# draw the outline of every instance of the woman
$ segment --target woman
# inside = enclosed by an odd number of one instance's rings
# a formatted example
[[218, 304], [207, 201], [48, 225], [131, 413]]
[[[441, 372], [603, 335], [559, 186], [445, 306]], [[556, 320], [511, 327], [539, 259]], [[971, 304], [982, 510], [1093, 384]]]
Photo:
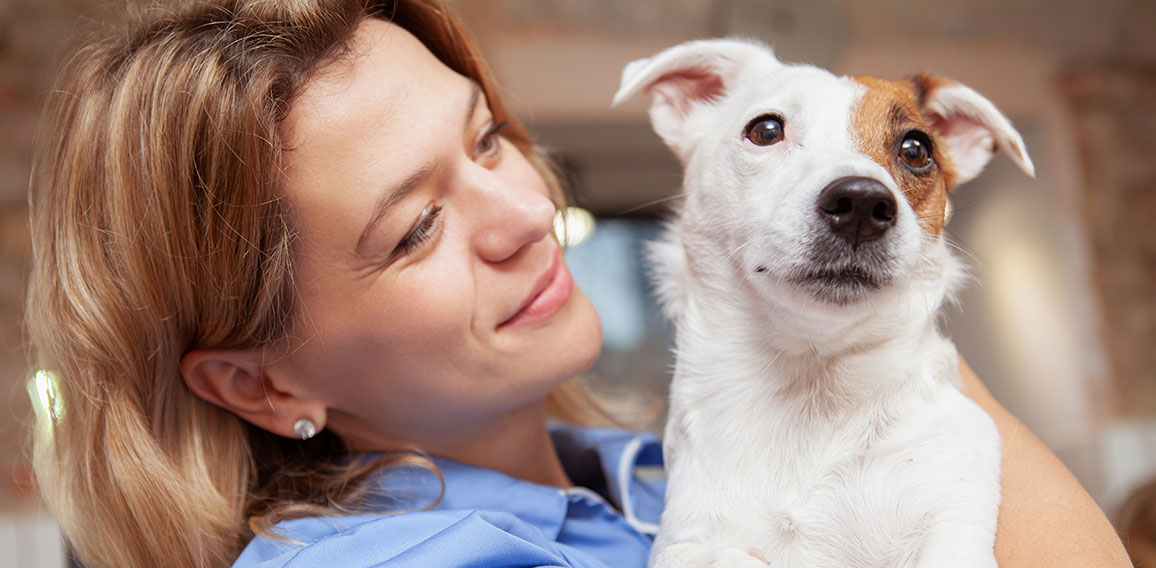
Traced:
[[[34, 458], [42, 492], [87, 566], [365, 566], [643, 566], [660, 499], [655, 487], [630, 477], [631, 465], [657, 462], [654, 440], [614, 431], [545, 427], [548, 413], [588, 424], [598, 413], [571, 380], [598, 355], [598, 316], [570, 279], [551, 231], [558, 185], [523, 127], [506, 112], [475, 50], [451, 15], [436, 0], [287, 2], [221, 0], [149, 9], [121, 31], [87, 44], [70, 62], [49, 104], [48, 130], [38, 154], [31, 195], [35, 256], [27, 316], [36, 364], [56, 378], [53, 399], [38, 418]], [[1124, 566], [1113, 532], [1069, 473], [967, 374], [970, 392], [1005, 429], [1005, 496], [996, 551], [1005, 565], [1039, 565], [1088, 557]]]

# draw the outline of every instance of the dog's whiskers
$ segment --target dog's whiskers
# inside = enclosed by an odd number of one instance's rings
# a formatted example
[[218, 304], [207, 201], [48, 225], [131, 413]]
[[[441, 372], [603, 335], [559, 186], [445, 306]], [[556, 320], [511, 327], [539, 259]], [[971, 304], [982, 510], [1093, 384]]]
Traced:
[[742, 250], [751, 245], [754, 244], [754, 241], [747, 241], [730, 251], [728, 251], [725, 257], [728, 261], [733, 260]]
[[945, 232], [952, 238], [944, 240], [951, 249], [957, 251], [968, 259], [970, 266], [973, 262], [975, 266], [984, 266], [988, 264], [982, 258], [974, 252], [964, 247], [962, 239], [956, 234], [950, 230], [945, 228]]
[[688, 194], [684, 191], [672, 195], [647, 202], [616, 212], [615, 215], [626, 215], [650, 207], [678, 199], [685, 197]]

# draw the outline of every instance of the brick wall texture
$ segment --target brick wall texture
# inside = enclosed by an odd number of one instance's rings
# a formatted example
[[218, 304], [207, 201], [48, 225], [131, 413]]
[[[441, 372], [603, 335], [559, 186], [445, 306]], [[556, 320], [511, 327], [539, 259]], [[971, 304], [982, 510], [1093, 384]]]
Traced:
[[29, 420], [30, 406], [24, 387], [28, 374], [24, 349], [25, 340], [22, 328], [22, 308], [26, 275], [31, 249], [27, 228], [26, 193], [34, 133], [41, 96], [50, 86], [63, 41], [78, 24], [79, 18], [92, 9], [96, 2], [76, 0], [0, 0], [0, 513], [30, 508], [34, 503], [27, 465], [24, 429]]
[[1094, 268], [1091, 280], [1097, 289], [1102, 313], [1101, 330], [1111, 369], [1114, 412], [1118, 415], [1151, 415], [1156, 413], [1156, 312], [1156, 135], [1156, 65], [1149, 62], [1074, 66], [1062, 73], [1058, 83], [1068, 101], [1083, 169], [1083, 214]]

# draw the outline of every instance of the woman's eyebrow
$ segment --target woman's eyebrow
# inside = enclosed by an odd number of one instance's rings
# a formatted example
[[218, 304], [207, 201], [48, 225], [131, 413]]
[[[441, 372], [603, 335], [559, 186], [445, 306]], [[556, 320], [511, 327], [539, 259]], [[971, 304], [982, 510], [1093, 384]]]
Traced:
[[467, 104], [462, 122], [463, 126], [463, 131], [468, 132], [469, 127], [472, 122], [473, 117], [477, 110], [478, 104], [481, 98], [482, 90], [479, 84], [475, 81], [471, 79], [469, 82], [471, 92]]
[[[383, 192], [373, 208], [373, 212], [369, 220], [359, 236], [354, 251], [360, 257], [367, 240], [377, 226], [388, 213], [390, 208], [419, 187], [437, 170], [440, 162], [427, 162], [404, 180], [395, 186]], [[468, 131], [482, 94], [482, 89], [476, 81], [470, 80], [470, 94], [462, 122], [464, 133]]]
[[425, 181], [431, 177], [436, 170], [438, 164], [434, 162], [429, 162], [424, 164], [416, 171], [396, 186], [382, 193], [374, 207], [372, 216], [358, 238], [354, 252], [359, 256], [369, 237], [380, 222], [394, 205], [422, 185]]

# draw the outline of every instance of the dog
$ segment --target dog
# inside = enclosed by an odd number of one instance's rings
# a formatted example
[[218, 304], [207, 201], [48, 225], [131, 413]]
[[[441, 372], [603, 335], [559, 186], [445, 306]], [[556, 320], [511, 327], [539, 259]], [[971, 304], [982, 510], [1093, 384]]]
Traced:
[[650, 560], [651, 567], [995, 567], [994, 543], [1000, 498], [1000, 437], [992, 419], [961, 392], [956, 349], [938, 330], [937, 312], [965, 275], [943, 238], [947, 191], [975, 177], [1000, 148], [1030, 176], [1035, 172], [1020, 135], [992, 103], [968, 87], [928, 74], [895, 81], [864, 77], [840, 77], [813, 66], [782, 63], [767, 46], [735, 38], [688, 42], [626, 66], [615, 104], [645, 92], [653, 127], [684, 166], [684, 203], [665, 236], [652, 250], [663, 304], [676, 323], [676, 358], [664, 444], [668, 475], [667, 502]]

